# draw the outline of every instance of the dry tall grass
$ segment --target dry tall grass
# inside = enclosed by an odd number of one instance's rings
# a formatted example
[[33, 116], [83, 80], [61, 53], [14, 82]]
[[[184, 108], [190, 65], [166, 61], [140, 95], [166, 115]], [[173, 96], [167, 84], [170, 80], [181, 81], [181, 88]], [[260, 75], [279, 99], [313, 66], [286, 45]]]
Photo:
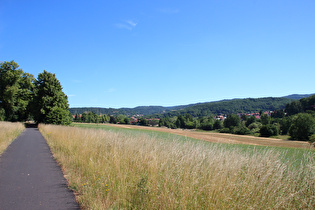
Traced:
[[23, 124], [21, 123], [16, 123], [6, 122], [0, 121], [0, 156], [4, 151], [10, 144], [25, 128]]
[[298, 167], [293, 167], [291, 163], [280, 160], [280, 154], [275, 151], [269, 150], [252, 154], [236, 149], [225, 149], [215, 146], [207, 146], [190, 142], [180, 142], [176, 140], [167, 141], [145, 135], [135, 136], [99, 130], [47, 125], [40, 125], [40, 130], [47, 140], [55, 156], [61, 165], [71, 186], [77, 193], [77, 199], [83, 208], [95, 209], [124, 208], [147, 209], [296, 209], [314, 209], [315, 203], [315, 167], [313, 153], [306, 153], [306, 160]]

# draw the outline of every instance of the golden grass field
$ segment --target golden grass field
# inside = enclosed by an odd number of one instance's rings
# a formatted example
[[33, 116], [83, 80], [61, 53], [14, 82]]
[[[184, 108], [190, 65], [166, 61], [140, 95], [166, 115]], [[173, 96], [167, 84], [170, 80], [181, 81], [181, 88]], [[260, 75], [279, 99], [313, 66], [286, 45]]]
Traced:
[[303, 148], [307, 149], [312, 148], [308, 142], [303, 141], [299, 141], [287, 140], [271, 138], [257, 137], [246, 135], [237, 135], [222, 133], [217, 133], [201, 131], [188, 130], [176, 129], [171, 129], [158, 127], [140, 126], [133, 125], [105, 124], [109, 126], [124, 128], [137, 129], [157, 131], [175, 134], [189, 137], [215, 143], [220, 143], [243, 144], [252, 145], [269, 146], [286, 147], [299, 148]]
[[211, 143], [188, 140], [183, 141], [173, 136], [167, 139], [142, 133], [135, 135], [126, 132], [119, 132], [73, 127], [46, 125], [40, 125], [39, 129], [47, 141], [55, 157], [61, 166], [69, 182], [69, 186], [76, 192], [76, 197], [82, 208], [91, 209], [315, 209], [315, 168], [314, 151], [304, 150], [302, 157], [298, 156], [293, 152], [289, 159], [284, 158], [284, 154], [273, 148], [245, 150], [237, 146], [230, 148]]
[[25, 128], [24, 124], [20, 123], [18, 123], [4, 122], [0, 121], [0, 156], [4, 151], [10, 144]]

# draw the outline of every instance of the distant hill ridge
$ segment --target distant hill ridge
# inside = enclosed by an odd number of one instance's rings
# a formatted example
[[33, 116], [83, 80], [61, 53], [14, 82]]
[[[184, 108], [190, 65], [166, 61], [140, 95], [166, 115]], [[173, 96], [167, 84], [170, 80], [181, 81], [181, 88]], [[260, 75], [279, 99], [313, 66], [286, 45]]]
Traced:
[[315, 93], [311, 94], [293, 94], [286, 96], [283, 97], [286, 98], [298, 100], [302, 98], [306, 98], [311, 96], [314, 95], [315, 95]]
[[136, 115], [157, 115], [155, 116], [162, 115], [171, 116], [180, 114], [185, 115], [183, 114], [189, 113], [195, 116], [203, 116], [211, 114], [216, 114], [220, 113], [223, 114], [260, 111], [268, 110], [283, 109], [287, 103], [291, 102], [292, 100], [296, 100], [314, 95], [315, 94], [293, 94], [288, 96], [280, 97], [252, 98], [223, 100], [211, 102], [200, 103], [168, 107], [158, 106], [140, 106], [133, 108], [121, 108], [117, 109], [111, 108], [87, 107], [77, 108], [70, 108], [70, 112], [73, 114], [81, 114], [85, 112], [93, 112], [99, 115], [100, 114], [117, 115], [121, 114], [129, 116]]

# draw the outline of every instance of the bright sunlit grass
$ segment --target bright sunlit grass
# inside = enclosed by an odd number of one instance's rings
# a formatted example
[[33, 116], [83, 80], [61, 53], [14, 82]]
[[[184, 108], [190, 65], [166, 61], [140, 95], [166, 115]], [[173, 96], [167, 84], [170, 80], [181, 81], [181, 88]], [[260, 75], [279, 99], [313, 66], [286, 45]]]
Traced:
[[179, 137], [171, 136], [167, 139], [144, 133], [133, 134], [126, 132], [116, 132], [97, 129], [90, 129], [45, 125], [40, 125], [40, 130], [47, 140], [55, 156], [65, 172], [71, 188], [77, 192], [77, 199], [83, 208], [93, 209], [124, 208], [147, 209], [275, 209], [313, 209], [315, 204], [315, 171], [314, 152], [305, 150], [303, 161], [292, 162], [292, 158], [285, 160], [280, 150], [270, 149], [256, 151], [251, 149], [247, 152], [242, 148], [235, 146], [229, 148], [213, 144], [206, 144], [188, 140], [183, 142]]
[[4, 122], [0, 121], [0, 156], [10, 144], [25, 128], [23, 124], [22, 123], [18, 123]]

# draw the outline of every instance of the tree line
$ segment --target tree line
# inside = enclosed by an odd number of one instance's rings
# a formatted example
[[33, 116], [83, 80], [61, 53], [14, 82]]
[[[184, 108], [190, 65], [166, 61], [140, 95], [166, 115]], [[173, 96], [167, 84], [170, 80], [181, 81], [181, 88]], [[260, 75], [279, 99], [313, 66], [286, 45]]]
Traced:
[[69, 111], [68, 99], [62, 90], [62, 87], [55, 74], [45, 71], [38, 75], [37, 80], [33, 75], [23, 71], [15, 61], [5, 61], [0, 63], [0, 120], [11, 121], [13, 122], [18, 121], [22, 121], [33, 120], [38, 123], [69, 125], [72, 121], [72, 117]]
[[258, 135], [264, 137], [283, 135], [290, 135], [291, 139], [298, 140], [307, 140], [315, 141], [315, 95], [301, 99], [297, 101], [293, 101], [287, 104], [284, 109], [280, 109], [273, 111], [270, 115], [267, 113], [260, 113], [259, 118], [253, 115], [249, 116], [245, 114], [238, 115], [236, 114], [228, 114], [226, 118], [223, 121], [215, 119], [213, 115], [198, 117], [194, 117], [190, 114], [161, 118], [159, 124], [160, 126], [164, 126], [170, 128], [194, 129], [211, 130], [216, 130], [222, 133], [228, 133], [244, 135]]
[[113, 115], [101, 114], [99, 115], [94, 112], [88, 111], [90, 112], [85, 112], [82, 114], [78, 114], [74, 115], [73, 121], [75, 122], [88, 123], [102, 123], [121, 124], [129, 124], [145, 126], [157, 126], [159, 123], [159, 121], [155, 119], [151, 120], [152, 119], [146, 119], [145, 117], [135, 118], [129, 118], [128, 116], [121, 114], [117, 115]]

